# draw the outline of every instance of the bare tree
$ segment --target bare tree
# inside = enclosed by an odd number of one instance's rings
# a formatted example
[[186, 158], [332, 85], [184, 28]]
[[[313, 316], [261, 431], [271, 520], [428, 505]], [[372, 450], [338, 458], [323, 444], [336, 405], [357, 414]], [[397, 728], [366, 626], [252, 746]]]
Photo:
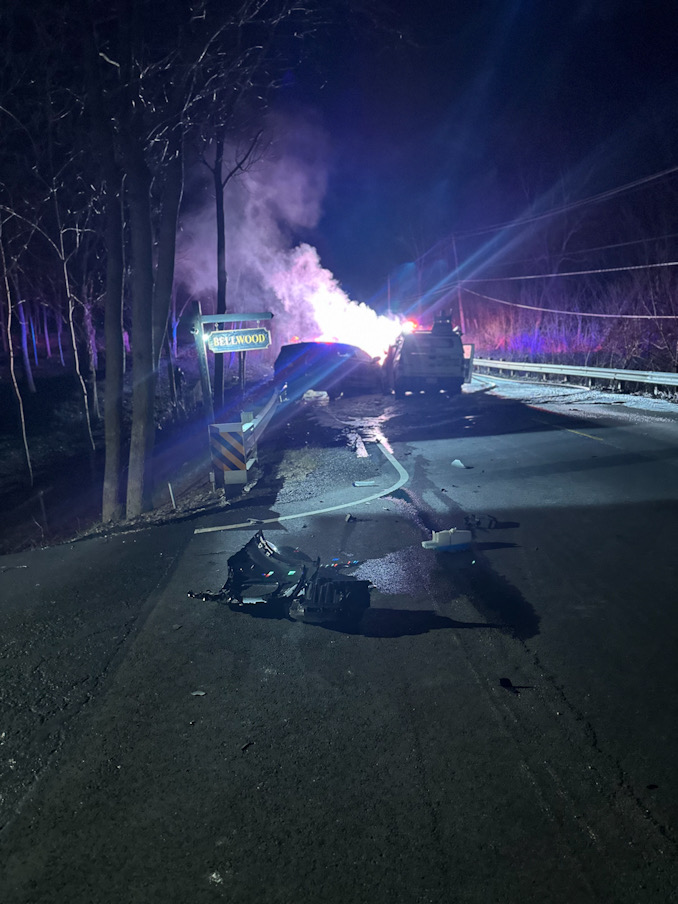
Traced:
[[[226, 127], [221, 124], [217, 130], [214, 142], [214, 160], [211, 162], [203, 158], [212, 175], [215, 201], [216, 220], [217, 270], [216, 314], [227, 313], [227, 280], [225, 234], [225, 194], [226, 188], [231, 179], [247, 170], [257, 160], [257, 153], [260, 147], [263, 130], [258, 130], [241, 150], [234, 144], [232, 157], [225, 165], [224, 156], [226, 145]], [[219, 412], [224, 406], [224, 356], [220, 354], [215, 357], [214, 372], [213, 403], [215, 412]]]
[[115, 10], [114, 21], [101, 11], [91, 24], [97, 63], [91, 66], [90, 74], [100, 87], [87, 95], [100, 100], [112, 125], [116, 161], [124, 180], [130, 242], [131, 271], [129, 286], [132, 309], [132, 339], [133, 403], [126, 508], [126, 517], [136, 517], [150, 507], [152, 486], [150, 469], [154, 435], [154, 402], [157, 365], [164, 340], [172, 292], [177, 219], [183, 186], [183, 165], [186, 142], [193, 131], [204, 130], [204, 120], [225, 104], [224, 97], [254, 81], [255, 68], [263, 65], [262, 55], [255, 51], [300, 11], [288, 0], [243, 0], [227, 6], [217, 0], [173, 5], [166, 10], [160, 30], [154, 3], [121, 1]]
[[3, 235], [3, 220], [0, 216], [0, 263], [2, 267], [2, 281], [6, 303], [7, 316], [5, 323], [7, 338], [7, 344], [9, 360], [10, 377], [18, 406], [22, 438], [29, 478], [30, 486], [33, 487], [33, 471], [26, 429], [26, 424], [23, 401], [15, 370], [15, 360], [11, 335], [12, 317], [12, 308], [11, 297]]
[[[68, 326], [76, 375], [82, 388], [87, 429], [93, 446], [86, 382], [79, 361], [78, 332], [94, 293], [105, 297], [105, 419], [106, 453], [102, 514], [105, 520], [137, 516], [151, 506], [151, 465], [155, 428], [156, 374], [165, 339], [172, 296], [177, 220], [182, 199], [185, 149], [202, 147], [201, 136], [231, 121], [221, 114], [234, 108], [237, 96], [276, 84], [274, 74], [290, 46], [306, 31], [314, 0], [299, 6], [288, 0], [188, 0], [165, 7], [160, 16], [152, 0], [71, 0], [66, 5], [36, 0], [27, 9], [17, 0], [8, 0], [0, 21], [19, 49], [12, 66], [0, 72], [0, 107], [7, 97], [21, 138], [3, 148], [4, 160], [11, 154], [16, 171], [10, 181], [24, 196], [12, 200], [5, 191], [0, 200], [16, 221], [34, 229], [32, 252], [43, 283], [59, 281], [61, 289], [53, 303], [61, 353], [61, 324]], [[132, 410], [126, 487], [124, 481], [125, 426], [122, 415], [124, 361], [123, 320], [127, 298], [131, 309]], [[218, 175], [222, 188], [252, 157], [247, 153]], [[85, 277], [87, 256], [91, 256], [95, 282]], [[92, 240], [83, 242], [84, 228], [94, 230]], [[27, 137], [31, 150], [29, 165], [24, 145]], [[12, 272], [13, 261], [7, 261], [5, 276]]]

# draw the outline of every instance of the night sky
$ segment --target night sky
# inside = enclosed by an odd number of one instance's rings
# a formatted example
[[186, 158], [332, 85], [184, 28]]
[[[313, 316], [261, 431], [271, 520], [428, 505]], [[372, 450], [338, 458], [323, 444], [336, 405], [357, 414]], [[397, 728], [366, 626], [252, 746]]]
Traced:
[[382, 288], [388, 274], [404, 262], [413, 261], [444, 236], [519, 217], [528, 209], [550, 209], [568, 199], [586, 197], [674, 165], [678, 160], [678, 54], [676, 50], [678, 3], [658, 0], [556, 0], [461, 2], [454, 0], [399, 0], [389, 3], [375, 31], [357, 16], [333, 27], [329, 39], [316, 41], [306, 62], [287, 81], [282, 102], [313, 110], [330, 138], [330, 177], [322, 221], [309, 238], [318, 247], [323, 263], [332, 270], [350, 295], [367, 300]]

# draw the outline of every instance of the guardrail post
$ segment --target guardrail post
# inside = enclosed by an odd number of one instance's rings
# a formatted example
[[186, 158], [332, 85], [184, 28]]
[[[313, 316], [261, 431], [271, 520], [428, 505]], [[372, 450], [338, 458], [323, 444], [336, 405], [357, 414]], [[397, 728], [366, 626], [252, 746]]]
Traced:
[[217, 485], [247, 484], [249, 468], [257, 461], [257, 444], [275, 411], [279, 398], [275, 391], [256, 416], [253, 411], [242, 411], [238, 422], [222, 424], [210, 424], [208, 428], [211, 457]]
[[229, 484], [246, 484], [248, 465], [242, 422], [222, 424], [210, 424], [208, 428], [212, 463], [218, 483]]

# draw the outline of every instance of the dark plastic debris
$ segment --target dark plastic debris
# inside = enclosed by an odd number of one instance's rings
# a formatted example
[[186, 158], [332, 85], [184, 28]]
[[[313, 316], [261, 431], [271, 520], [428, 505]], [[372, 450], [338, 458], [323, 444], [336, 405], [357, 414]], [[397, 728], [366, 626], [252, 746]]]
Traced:
[[338, 568], [356, 566], [359, 560], [340, 561], [334, 558], [328, 566], [321, 564], [320, 559], [312, 560], [298, 549], [279, 548], [265, 538], [263, 532], [259, 530], [244, 547], [228, 559], [228, 579], [219, 592], [189, 592], [188, 596], [206, 601], [226, 602], [231, 609], [275, 617], [283, 617], [314, 623], [359, 620], [370, 604], [370, 583], [339, 572]]

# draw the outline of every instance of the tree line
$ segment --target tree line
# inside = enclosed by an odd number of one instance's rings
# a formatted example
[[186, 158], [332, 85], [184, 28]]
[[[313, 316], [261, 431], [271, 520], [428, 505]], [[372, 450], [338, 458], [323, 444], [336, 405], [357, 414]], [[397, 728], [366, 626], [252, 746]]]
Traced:
[[[154, 408], [159, 360], [171, 341], [167, 329], [172, 299], [177, 229], [187, 163], [209, 161], [214, 182], [219, 230], [218, 311], [226, 311], [226, 278], [223, 248], [223, 190], [228, 180], [252, 159], [261, 137], [260, 119], [273, 89], [322, 20], [317, 8], [284, 0], [176, 0], [160, 6], [150, 0], [71, 0], [64, 2], [7, 0], [0, 11], [4, 50], [0, 71], [0, 119], [4, 136], [0, 150], [0, 301], [2, 341], [20, 420], [28, 470], [33, 481], [21, 387], [32, 390], [31, 361], [37, 354], [37, 333], [72, 363], [82, 398], [83, 423], [90, 449], [95, 447], [91, 420], [99, 414], [96, 373], [99, 362], [92, 317], [96, 305], [104, 309], [105, 387], [103, 409], [105, 444], [102, 520], [136, 517], [151, 507], [151, 464], [155, 433]], [[127, 333], [131, 360], [132, 408], [128, 434], [123, 419], [123, 384]], [[245, 149], [231, 162], [224, 160], [224, 144], [228, 140]]]
[[447, 310], [461, 325], [466, 341], [474, 343], [478, 355], [505, 359], [674, 372], [678, 369], [678, 175], [674, 166], [666, 172], [608, 193], [588, 204], [574, 200], [563, 188], [552, 215], [540, 212], [535, 199], [527, 204], [528, 215], [502, 225], [500, 232], [488, 229], [443, 239], [418, 261], [416, 277], [427, 308]]

